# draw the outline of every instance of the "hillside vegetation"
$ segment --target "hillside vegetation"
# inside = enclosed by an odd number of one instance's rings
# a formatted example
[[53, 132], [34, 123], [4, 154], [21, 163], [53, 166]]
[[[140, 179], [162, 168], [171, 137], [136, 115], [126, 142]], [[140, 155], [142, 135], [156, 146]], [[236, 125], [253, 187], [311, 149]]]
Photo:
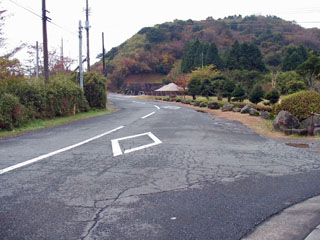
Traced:
[[[107, 64], [107, 74], [114, 87], [121, 88], [129, 75], [136, 75], [161, 74], [157, 75], [170, 81], [173, 75], [180, 71], [186, 73], [202, 65], [214, 64], [222, 72], [233, 70], [241, 70], [264, 72], [276, 70], [289, 71], [294, 70], [311, 55], [320, 50], [320, 29], [305, 29], [292, 22], [286, 21], [274, 16], [230, 16], [223, 19], [214, 19], [209, 17], [205, 20], [200, 21], [186, 20], [188, 21], [177, 20], [142, 29], [131, 38], [119, 46], [111, 49], [105, 56]], [[237, 44], [240, 50], [250, 55], [250, 51], [255, 52], [250, 56], [253, 62], [257, 56], [260, 62], [258, 67], [236, 68], [238, 61], [245, 59], [249, 56], [240, 56], [233, 55], [233, 59], [229, 58], [233, 51], [237, 51]], [[193, 59], [196, 63], [193, 68], [185, 69], [183, 60], [188, 49], [193, 44], [198, 44], [198, 49], [193, 52]], [[216, 54], [215, 61], [205, 62], [208, 54]], [[101, 69], [101, 61], [95, 64], [95, 69]], [[243, 67], [251, 63], [242, 61]], [[152, 78], [156, 83], [160, 80]]]

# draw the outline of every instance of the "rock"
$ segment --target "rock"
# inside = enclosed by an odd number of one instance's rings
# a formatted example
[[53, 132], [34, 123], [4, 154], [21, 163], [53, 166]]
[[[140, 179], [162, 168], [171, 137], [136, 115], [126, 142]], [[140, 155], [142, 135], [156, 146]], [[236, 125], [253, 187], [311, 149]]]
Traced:
[[320, 136], [320, 127], [316, 127], [313, 132], [313, 135], [316, 136]]
[[[300, 128], [309, 128], [307, 127], [311, 126], [312, 121], [312, 117], [310, 117], [306, 119], [301, 122]], [[320, 114], [314, 114], [313, 118], [314, 126], [319, 126], [320, 128]]]
[[287, 129], [295, 129], [299, 128], [300, 124], [299, 120], [294, 116], [290, 113], [282, 110], [283, 111], [280, 111], [276, 118], [273, 122], [273, 126], [275, 130], [281, 131], [285, 131]]
[[249, 104], [245, 105], [241, 110], [240, 113], [243, 114], [249, 113], [251, 108], [253, 107]]
[[211, 109], [220, 109], [220, 106], [218, 102], [209, 102], [208, 104], [208, 108]]
[[195, 106], [199, 106], [201, 104], [198, 102], [193, 102], [192, 105]]
[[249, 115], [252, 116], [260, 116], [260, 112], [253, 108], [251, 108], [249, 112]]
[[270, 113], [266, 111], [265, 111], [261, 113], [261, 118], [266, 119], [270, 119], [271, 117]]
[[227, 103], [223, 105], [222, 109], [223, 113], [225, 111], [233, 111], [231, 110], [235, 107], [234, 106], [233, 104], [229, 104]]
[[234, 107], [232, 111], [235, 112], [240, 112], [241, 110], [242, 109], [238, 107]]
[[200, 102], [199, 106], [202, 107], [207, 107], [207, 103], [205, 102]]

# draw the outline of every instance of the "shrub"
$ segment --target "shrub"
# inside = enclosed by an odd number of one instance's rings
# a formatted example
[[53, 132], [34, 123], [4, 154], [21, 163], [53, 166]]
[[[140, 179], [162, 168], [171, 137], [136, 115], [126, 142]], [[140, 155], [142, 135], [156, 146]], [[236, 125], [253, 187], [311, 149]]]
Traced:
[[89, 107], [87, 102], [84, 96], [83, 91], [80, 87], [69, 79], [63, 78], [52, 79], [50, 83], [45, 86], [46, 100], [46, 117], [51, 118], [57, 116], [65, 116], [84, 111], [88, 111]]
[[15, 127], [19, 127], [25, 120], [25, 113], [23, 105], [19, 102], [19, 99], [15, 96], [11, 94], [5, 93], [0, 98], [0, 128], [3, 129], [11, 130]]
[[292, 93], [298, 92], [302, 90], [305, 90], [306, 89], [306, 85], [303, 81], [293, 80], [288, 82], [286, 87], [287, 91], [290, 94], [294, 94]]
[[271, 104], [275, 104], [278, 100], [280, 96], [280, 95], [277, 89], [272, 89], [268, 91], [265, 95], [265, 99], [269, 100]]
[[242, 84], [237, 84], [232, 93], [231, 92], [232, 100], [233, 101], [238, 101], [243, 102], [243, 101], [246, 97], [246, 93], [244, 88]]
[[93, 108], [106, 108], [106, 79], [100, 74], [92, 72], [85, 74], [84, 85], [85, 95], [90, 107]]
[[282, 100], [282, 102], [283, 103], [274, 105], [274, 113], [277, 114], [282, 110], [288, 111], [289, 112], [298, 118], [300, 121], [309, 117], [311, 113], [311, 112], [320, 113], [320, 94], [314, 91], [302, 91], [288, 96]]
[[249, 95], [249, 99], [252, 103], [256, 104], [262, 101], [262, 99], [264, 96], [264, 91], [260, 85], [256, 85], [252, 90]]

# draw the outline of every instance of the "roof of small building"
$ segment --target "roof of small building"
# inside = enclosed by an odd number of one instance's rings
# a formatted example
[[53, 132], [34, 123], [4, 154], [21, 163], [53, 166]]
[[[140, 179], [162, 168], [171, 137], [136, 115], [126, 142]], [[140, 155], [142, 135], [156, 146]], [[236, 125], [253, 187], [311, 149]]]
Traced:
[[174, 83], [170, 83], [170, 84], [164, 86], [154, 91], [163, 92], [177, 92], [184, 91], [183, 88], [179, 87]]

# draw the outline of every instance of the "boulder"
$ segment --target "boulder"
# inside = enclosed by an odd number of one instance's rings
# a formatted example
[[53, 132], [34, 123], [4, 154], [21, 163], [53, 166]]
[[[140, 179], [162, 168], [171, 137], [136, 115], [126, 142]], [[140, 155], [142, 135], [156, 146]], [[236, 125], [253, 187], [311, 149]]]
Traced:
[[[310, 117], [306, 119], [301, 122], [300, 128], [309, 128], [307, 127], [311, 126], [312, 120], [312, 116], [310, 116]], [[320, 114], [314, 114], [313, 118], [314, 126], [319, 126], [320, 128]]]
[[192, 105], [195, 106], [199, 106], [201, 104], [198, 102], [193, 102]]
[[290, 113], [282, 110], [283, 111], [280, 111], [276, 118], [273, 122], [273, 126], [275, 130], [281, 131], [285, 131], [285, 129], [295, 129], [299, 128], [300, 124], [299, 120], [294, 116]]
[[313, 132], [313, 135], [316, 136], [320, 136], [320, 127], [316, 127]]
[[246, 105], [241, 109], [240, 113], [242, 114], [246, 114], [250, 112], [250, 109], [252, 109], [252, 106], [249, 104]]
[[200, 102], [199, 106], [202, 107], [207, 107], [207, 103], [205, 102]]
[[232, 111], [235, 112], [240, 112], [241, 110], [242, 109], [238, 107], [234, 107]]
[[233, 104], [229, 104], [227, 103], [223, 105], [222, 109], [223, 113], [225, 111], [233, 111], [231, 110], [235, 107], [234, 106]]
[[266, 119], [270, 119], [271, 117], [270, 113], [266, 111], [265, 111], [261, 113], [261, 118]]
[[220, 106], [218, 102], [209, 102], [208, 104], [208, 108], [211, 109], [220, 109]]
[[251, 108], [249, 112], [249, 115], [252, 116], [260, 116], [260, 112], [253, 108]]

